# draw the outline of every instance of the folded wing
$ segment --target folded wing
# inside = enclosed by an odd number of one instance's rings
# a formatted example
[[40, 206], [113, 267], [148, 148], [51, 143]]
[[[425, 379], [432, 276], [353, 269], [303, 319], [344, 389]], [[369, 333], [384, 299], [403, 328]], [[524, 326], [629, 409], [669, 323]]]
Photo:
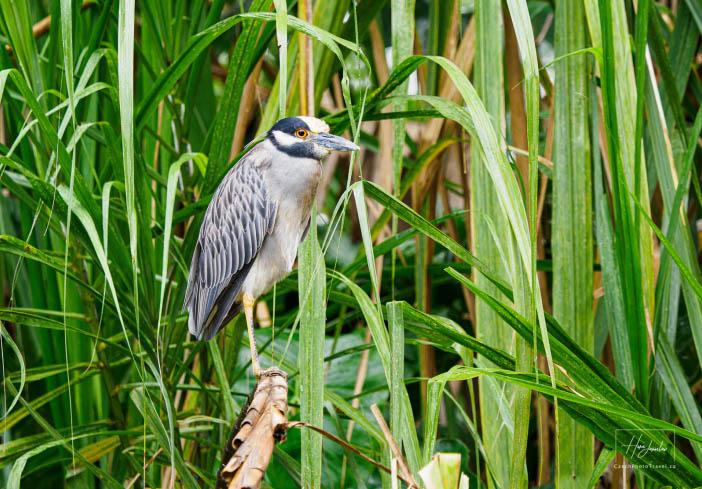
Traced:
[[206, 212], [192, 260], [184, 305], [189, 311], [189, 331], [199, 339], [210, 340], [239, 309], [236, 299], [252, 263], [272, 228], [275, 218], [276, 208], [267, 195], [260, 163], [254, 164], [257, 152], [255, 147], [226, 176], [214, 195]]

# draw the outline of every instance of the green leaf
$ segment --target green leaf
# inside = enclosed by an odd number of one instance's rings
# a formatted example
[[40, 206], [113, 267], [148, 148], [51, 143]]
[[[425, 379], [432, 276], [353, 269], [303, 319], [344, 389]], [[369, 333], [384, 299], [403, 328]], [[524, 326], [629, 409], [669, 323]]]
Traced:
[[[589, 120], [590, 110], [589, 55], [570, 56], [555, 64], [553, 176], [553, 225], [551, 238], [554, 269], [553, 278], [553, 314], [570, 337], [589, 353], [594, 353], [593, 296], [582, 292], [593, 288], [593, 255], [592, 188]], [[591, 432], [564, 412], [558, 412], [558, 448], [556, 478], [561, 488], [580, 489], [590, 475], [594, 461], [594, 446]], [[556, 6], [556, 56], [563, 56], [588, 46], [584, 3], [579, 2], [559, 2]], [[598, 242], [603, 264], [607, 251], [603, 247], [606, 243]], [[612, 273], [613, 264], [602, 274]], [[604, 299], [608, 305], [613, 301], [609, 296]], [[617, 367], [622, 359], [617, 357]], [[574, 91], [580, 95], [573, 96]]]
[[588, 489], [594, 489], [599, 482], [600, 478], [613, 459], [616, 453], [615, 451], [608, 447], [603, 447], [592, 470], [591, 476], [587, 485]]
[[[671, 464], [674, 459], [679, 463], [679, 471], [669, 471], [668, 477], [689, 483], [693, 481], [702, 481], [702, 472], [681, 453], [675, 447], [666, 437], [660, 434], [660, 430], [669, 431], [690, 440], [702, 441], [702, 436], [680, 428], [670, 423], [636, 412], [610, 404], [593, 401], [560, 388], [555, 389], [542, 379], [538, 379], [535, 375], [489, 368], [475, 368], [463, 366], [458, 366], [443, 374], [435, 377], [435, 381], [466, 380], [478, 376], [485, 375], [533, 390], [564, 401], [564, 407], [583, 406], [593, 409], [603, 416], [611, 416], [613, 420], [619, 423], [620, 429], [630, 429], [645, 432], [656, 446], [660, 443], [666, 450], [656, 453], [640, 451], [636, 453], [623, 453], [633, 462], [651, 465], [655, 465], [667, 459]], [[648, 474], [657, 472], [652, 468], [644, 468]], [[626, 446], [613, 447], [619, 450], [626, 449]]]
[[[403, 303], [397, 302], [390, 302], [386, 305], [390, 344], [390, 354], [391, 380], [389, 385], [390, 397], [390, 428], [394, 438], [397, 440], [402, 438], [402, 419], [403, 403], [402, 394], [404, 386], [404, 368], [405, 354], [404, 356], [405, 343], [404, 330]], [[424, 454], [425, 460], [428, 453], [433, 452], [433, 449], [428, 452], [425, 447]], [[429, 439], [434, 440], [434, 436]], [[427, 439], [425, 436], [425, 445]]]
[[[392, 383], [392, 364], [390, 342], [390, 338], [379, 310], [372, 302], [366, 293], [356, 284], [348, 278], [337, 272], [332, 272], [333, 276], [351, 290], [363, 313], [382, 362], [388, 384]], [[411, 404], [406, 389], [403, 384], [402, 395], [402, 438], [407, 456], [410, 470], [416, 471], [421, 465], [419, 446], [416, 431], [414, 427]]]
[[147, 391], [140, 387], [130, 391], [130, 397], [132, 401], [144, 418], [145, 423], [158, 441], [160, 446], [171, 459], [175, 465], [172, 477], [178, 476], [186, 488], [195, 489], [199, 486], [184, 461], [179, 446], [172, 444], [172, 435], [170, 438], [154, 405]]
[[[308, 235], [298, 250], [298, 273], [300, 314], [300, 351], [298, 357], [298, 364], [300, 371], [300, 381], [299, 385], [301, 409], [300, 420], [322, 429], [323, 423], [325, 370], [324, 365], [324, 355], [326, 312], [326, 271], [323, 255], [317, 239], [316, 214], [313, 210], [310, 222]], [[301, 447], [302, 453], [301, 465], [302, 485], [306, 487], [321, 487], [322, 459], [322, 435], [311, 430], [306, 430], [301, 433], [302, 443]]]
[[[26, 369], [24, 359], [21, 352], [1, 321], [0, 322], [0, 352], [3, 349], [2, 342], [3, 339], [10, 346], [16, 357], [20, 367], [20, 384], [16, 394], [8, 406], [4, 404], [4, 408], [2, 416], [0, 420], [6, 420], [19, 400], [20, 394], [24, 389], [26, 380]], [[6, 382], [11, 382], [9, 378], [3, 379], [3, 384]], [[3, 377], [4, 375], [5, 369], [4, 357], [3, 360]]]

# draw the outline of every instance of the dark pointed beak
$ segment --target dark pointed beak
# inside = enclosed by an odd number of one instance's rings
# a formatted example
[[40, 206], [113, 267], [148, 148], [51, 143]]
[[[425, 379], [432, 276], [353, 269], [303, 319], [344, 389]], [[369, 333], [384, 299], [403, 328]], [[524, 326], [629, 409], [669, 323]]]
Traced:
[[334, 135], [326, 133], [321, 133], [311, 137], [308, 141], [312, 142], [321, 147], [334, 151], [354, 151], [361, 149], [356, 144], [344, 138]]

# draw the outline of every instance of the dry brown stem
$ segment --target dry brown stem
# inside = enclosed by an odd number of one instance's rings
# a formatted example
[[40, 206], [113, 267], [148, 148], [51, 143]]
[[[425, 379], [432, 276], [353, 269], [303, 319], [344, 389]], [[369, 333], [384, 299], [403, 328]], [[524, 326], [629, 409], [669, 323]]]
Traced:
[[287, 395], [288, 391], [287, 374], [276, 366], [263, 371], [254, 392], [250, 395], [237, 420], [227, 441], [221, 467], [217, 477], [216, 489], [255, 489], [259, 488], [271, 458], [275, 444], [285, 441], [287, 430]]
[[[314, 431], [333, 441], [364, 460], [365, 461], [386, 472], [393, 475], [392, 469], [383, 465], [364, 454], [356, 448], [342, 439], [318, 427], [300, 421], [288, 422], [287, 429], [303, 427]], [[409, 478], [401, 474], [397, 474], [396, 477], [401, 480], [407, 485], [408, 489], [417, 489], [418, 487], [416, 481], [411, 474]], [[396, 462], [395, 458], [391, 459]]]
[[[276, 366], [263, 371], [256, 387], [249, 397], [233, 427], [226, 443], [221, 466], [216, 479], [216, 489], [256, 489], [260, 487], [271, 458], [275, 444], [285, 442], [288, 429], [302, 427], [315, 431], [332, 440], [366, 461], [386, 472], [391, 473], [391, 469], [373, 460], [342, 439], [322, 429], [300, 421], [287, 422], [287, 395], [288, 391], [287, 374]], [[400, 472], [397, 477], [411, 488], [419, 488], [376, 405], [372, 409], [393, 451], [393, 458], [398, 460]]]
[[371, 411], [384, 435], [392, 453], [392, 457], [397, 460], [400, 477], [401, 477], [404, 482], [410, 481], [409, 488], [419, 488], [419, 486], [402, 454], [402, 453], [377, 405], [373, 404], [371, 407]]

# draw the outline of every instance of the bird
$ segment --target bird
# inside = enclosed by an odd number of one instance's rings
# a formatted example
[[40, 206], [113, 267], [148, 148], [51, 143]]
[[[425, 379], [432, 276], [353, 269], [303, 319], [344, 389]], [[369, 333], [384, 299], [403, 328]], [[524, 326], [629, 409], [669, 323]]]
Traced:
[[204, 216], [192, 258], [183, 308], [188, 311], [188, 330], [199, 340], [210, 340], [244, 308], [254, 376], [259, 380], [261, 371], [254, 333], [253, 310], [255, 301], [291, 272], [297, 255], [298, 246], [309, 232], [311, 214], [322, 172], [322, 161], [330, 152], [360, 150], [356, 144], [342, 137], [330, 134], [329, 126], [322, 120], [307, 116], [283, 118], [275, 123], [258, 144], [254, 145], [227, 173], [213, 195]]

